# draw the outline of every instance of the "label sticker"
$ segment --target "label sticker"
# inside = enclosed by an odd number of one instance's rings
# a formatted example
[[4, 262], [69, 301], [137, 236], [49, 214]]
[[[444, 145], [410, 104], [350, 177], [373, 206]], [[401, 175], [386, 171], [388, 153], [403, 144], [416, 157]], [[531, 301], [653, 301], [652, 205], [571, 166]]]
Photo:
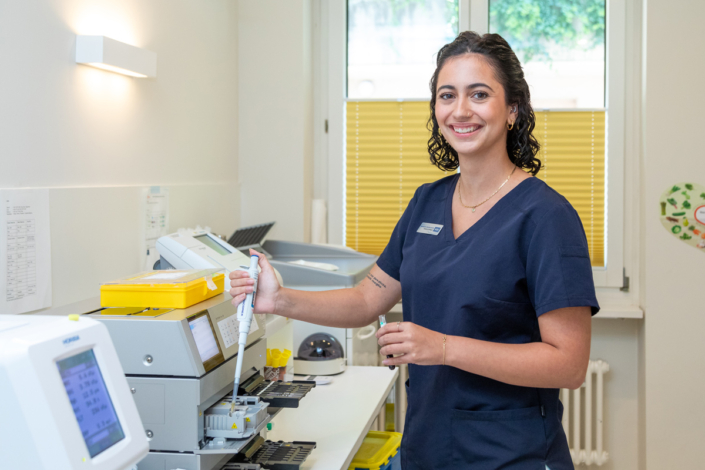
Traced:
[[428, 223], [422, 223], [420, 227], [418, 228], [417, 232], [420, 233], [432, 235], [438, 235], [443, 227], [443, 225], [434, 224]]
[[236, 315], [231, 315], [225, 319], [218, 322], [217, 324], [219, 328], [226, 349], [234, 345], [237, 345], [239, 337], [239, 321], [237, 321]]
[[257, 317], [253, 314], [252, 322], [250, 328], [250, 333], [256, 332], [259, 328], [257, 320]]
[[[237, 319], [237, 315], [232, 315], [222, 320], [217, 323], [226, 349], [232, 346], [238, 346], [240, 323]], [[256, 332], [259, 328], [256, 316], [254, 314], [252, 320], [250, 327], [250, 333]]]

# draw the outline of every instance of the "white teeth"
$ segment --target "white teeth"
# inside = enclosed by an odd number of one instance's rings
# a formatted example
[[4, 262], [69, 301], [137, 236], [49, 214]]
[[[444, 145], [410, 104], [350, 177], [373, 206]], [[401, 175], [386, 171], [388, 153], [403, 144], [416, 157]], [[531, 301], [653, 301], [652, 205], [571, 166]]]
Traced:
[[473, 132], [479, 127], [475, 126], [470, 126], [472, 127], [462, 128], [454, 128], [455, 132], [460, 133], [468, 133]]

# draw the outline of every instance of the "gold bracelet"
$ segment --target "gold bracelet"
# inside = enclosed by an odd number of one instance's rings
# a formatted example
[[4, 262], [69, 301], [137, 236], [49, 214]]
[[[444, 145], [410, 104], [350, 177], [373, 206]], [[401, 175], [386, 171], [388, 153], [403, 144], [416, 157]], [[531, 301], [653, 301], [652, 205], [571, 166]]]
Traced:
[[443, 366], [445, 366], [446, 348], [446, 336], [444, 333], [443, 338]]

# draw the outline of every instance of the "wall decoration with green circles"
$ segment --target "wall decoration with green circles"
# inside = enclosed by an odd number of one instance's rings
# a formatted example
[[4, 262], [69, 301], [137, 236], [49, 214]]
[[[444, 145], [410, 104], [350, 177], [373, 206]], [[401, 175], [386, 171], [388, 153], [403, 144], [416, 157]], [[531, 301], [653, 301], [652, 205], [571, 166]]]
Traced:
[[660, 216], [662, 224], [672, 235], [687, 244], [705, 253], [705, 187], [694, 183], [679, 183], [674, 185], [662, 194], [660, 201]]

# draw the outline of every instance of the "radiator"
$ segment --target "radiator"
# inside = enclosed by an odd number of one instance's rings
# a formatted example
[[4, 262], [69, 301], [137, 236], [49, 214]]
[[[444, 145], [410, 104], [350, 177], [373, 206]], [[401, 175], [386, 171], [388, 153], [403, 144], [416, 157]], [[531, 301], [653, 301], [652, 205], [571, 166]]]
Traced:
[[589, 362], [586, 378], [582, 386], [576, 390], [561, 389], [561, 398], [564, 408], [564, 412], [562, 422], [568, 441], [572, 458], [574, 464], [583, 464], [600, 466], [608, 460], [608, 454], [604, 449], [603, 433], [604, 401], [604, 374], [609, 371], [609, 364], [600, 360]]

